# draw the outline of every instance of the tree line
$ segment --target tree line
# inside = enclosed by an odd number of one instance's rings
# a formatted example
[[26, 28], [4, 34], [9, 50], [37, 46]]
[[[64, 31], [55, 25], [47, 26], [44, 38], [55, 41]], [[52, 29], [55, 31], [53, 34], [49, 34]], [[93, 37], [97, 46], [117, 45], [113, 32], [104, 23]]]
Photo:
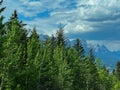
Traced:
[[[80, 40], [81, 39], [76, 39], [74, 46], [66, 46], [66, 39], [64, 33], [63, 27], [59, 27], [59, 28], [56, 34], [49, 37], [44, 41], [40, 39], [38, 33], [37, 35], [36, 28], [35, 28], [30, 32], [25, 28], [23, 27], [27, 24], [25, 24], [21, 21], [18, 19], [17, 11], [14, 11], [9, 20], [5, 23], [3, 23], [4, 17], [1, 13], [4, 11], [5, 7], [1, 7], [0, 9], [0, 90], [120, 90], [120, 62], [117, 63], [116, 68], [111, 74], [108, 69], [101, 63], [101, 60], [96, 60], [92, 51], [92, 49], [89, 50], [89, 55], [84, 55], [85, 51]], [[0, 5], [3, 4], [1, 0]]]

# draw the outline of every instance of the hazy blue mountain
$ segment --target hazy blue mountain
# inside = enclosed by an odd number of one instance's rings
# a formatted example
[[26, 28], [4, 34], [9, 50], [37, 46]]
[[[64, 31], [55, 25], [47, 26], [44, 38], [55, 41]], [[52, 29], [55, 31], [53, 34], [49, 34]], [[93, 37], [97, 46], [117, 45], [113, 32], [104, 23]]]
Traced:
[[92, 47], [94, 52], [95, 57], [100, 58], [102, 60], [103, 64], [104, 64], [110, 68], [114, 68], [117, 61], [120, 60], [120, 55], [119, 54], [120, 52], [112, 52], [107, 49], [104, 45], [101, 46], [99, 45]]
[[[97, 45], [89, 44], [84, 40], [81, 40], [83, 46], [86, 52], [85, 53], [87, 56], [89, 52], [90, 47], [91, 49], [92, 47], [95, 56], [96, 58], [100, 58], [101, 59], [103, 64], [104, 64], [110, 69], [111, 69], [115, 68], [115, 65], [118, 60], [120, 60], [120, 51], [116, 52], [112, 52], [109, 50], [103, 45], [95, 44]], [[71, 46], [74, 45], [75, 41], [76, 40], [73, 40], [69, 41], [69, 44], [71, 44]]]

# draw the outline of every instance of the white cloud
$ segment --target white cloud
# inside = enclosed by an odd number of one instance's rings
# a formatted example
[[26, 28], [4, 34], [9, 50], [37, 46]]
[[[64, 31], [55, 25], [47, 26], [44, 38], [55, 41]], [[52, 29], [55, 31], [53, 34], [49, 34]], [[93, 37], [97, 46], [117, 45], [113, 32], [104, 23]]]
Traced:
[[[112, 17], [116, 15], [120, 15], [120, 0], [74, 0], [76, 1], [68, 0], [69, 1], [63, 0], [39, 0], [35, 1], [27, 0], [17, 0], [19, 1], [11, 0], [5, 0], [4, 6], [5, 4], [7, 7], [7, 8], [4, 14], [8, 17], [10, 16], [14, 9], [17, 9], [19, 14], [23, 15], [24, 17], [28, 17], [33, 19], [31, 21], [27, 20], [25, 21], [30, 27], [36, 25], [39, 29], [39, 31], [49, 34], [50, 34], [52, 30], [53, 33], [57, 29], [55, 25], [61, 22], [62, 23], [65, 25], [65, 32], [68, 33], [78, 33], [90, 32], [96, 30], [96, 28], [101, 28], [99, 27], [98, 27], [101, 23], [106, 24], [110, 23], [114, 23], [115, 19], [111, 20], [110, 17]], [[50, 11], [50, 16], [44, 19], [37, 17], [37, 15], [45, 11], [47, 10]], [[74, 2], [76, 3], [75, 8], [68, 8], [72, 2]], [[108, 17], [109, 17], [108, 20], [103, 20]], [[89, 20], [96, 20], [95, 22], [91, 21]], [[98, 20], [100, 19], [101, 21]], [[34, 25], [31, 25], [32, 24]]]
[[32, 1], [34, 2], [28, 2], [27, 5], [29, 5], [33, 7], [40, 7], [42, 5], [41, 2], [37, 1]]
[[80, 21], [77, 21], [73, 23], [68, 23], [64, 28], [67, 32], [68, 33], [76, 33], [80, 32], [83, 33], [93, 31], [93, 28], [86, 24], [85, 23], [87, 22], [80, 23]]
[[[4, 4], [2, 5], [7, 6], [7, 7], [4, 13], [3, 14], [7, 17], [10, 17], [11, 15], [15, 9], [18, 10], [18, 14], [24, 15], [23, 16], [32, 19], [30, 20], [24, 20], [22, 21], [28, 24], [27, 28], [33, 28], [35, 25], [39, 33], [42, 33], [51, 35], [51, 34], [56, 32], [57, 28], [57, 26], [60, 22], [66, 26], [64, 27], [65, 33], [83, 33], [90, 32], [100, 29], [98, 30], [103, 29], [103, 25], [108, 25], [106, 30], [109, 30], [109, 25], [114, 24], [119, 24], [120, 22], [120, 0], [66, 0], [39, 0], [35, 1], [27, 0], [4, 0]], [[118, 40], [114, 41], [104, 40], [91, 40], [86, 42], [88, 42], [88, 43], [104, 45], [111, 51], [115, 51], [120, 50], [120, 41]], [[37, 17], [37, 15], [44, 12], [45, 11], [50, 11], [50, 16], [45, 18]], [[72, 7], [72, 5], [69, 5], [73, 2], [77, 3], [76, 4], [74, 8], [70, 8], [68, 7]], [[7, 19], [9, 18], [5, 18]]]
[[57, 26], [55, 29], [55, 24], [51, 23], [51, 21], [54, 22], [54, 20], [52, 20], [48, 19], [50, 20], [46, 19], [36, 18], [36, 19], [29, 21], [23, 21], [28, 24], [29, 28], [33, 29], [31, 28], [36, 27], [38, 33], [40, 34], [43, 33], [41, 34], [46, 34], [47, 32], [48, 35], [55, 34], [55, 33], [57, 29]]

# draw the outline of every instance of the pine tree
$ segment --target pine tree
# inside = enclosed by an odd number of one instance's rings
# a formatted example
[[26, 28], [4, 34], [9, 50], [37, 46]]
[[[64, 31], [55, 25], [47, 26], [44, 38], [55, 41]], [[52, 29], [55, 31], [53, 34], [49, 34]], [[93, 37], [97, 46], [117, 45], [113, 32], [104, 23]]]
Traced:
[[36, 31], [36, 28], [34, 28], [29, 38], [28, 37], [27, 48], [27, 54], [26, 69], [26, 77], [25, 81], [26, 79], [25, 84], [25, 90], [30, 90], [37, 89], [37, 76], [36, 75], [37, 73], [35, 64], [34, 64], [37, 53], [39, 49], [39, 45], [40, 41], [39, 40], [39, 36]]
[[108, 73], [108, 71], [105, 66], [102, 66], [101, 70], [100, 68], [98, 72], [99, 74], [99, 78], [100, 82], [99, 80], [100, 84], [100, 90], [113, 90], [112, 87], [114, 86], [113, 83], [113, 76], [110, 76], [112, 75]]
[[56, 36], [57, 41], [56, 41], [58, 46], [65, 46], [66, 40], [65, 41], [64, 31], [61, 24], [59, 26], [59, 30], [57, 31]]
[[72, 86], [73, 90], [85, 90], [85, 86], [86, 88], [85, 83], [85, 78], [84, 71], [85, 69], [83, 64], [81, 60], [80, 62], [80, 57], [77, 51], [72, 48], [69, 48], [68, 51], [67, 61], [69, 66], [70, 66], [71, 70], [72, 82]]
[[17, 20], [17, 24], [19, 27], [20, 28], [25, 28], [23, 27], [27, 24], [22, 23], [24, 22], [18, 20], [17, 10], [14, 10], [14, 12], [10, 18], [9, 21], [8, 21], [5, 23], [6, 27], [5, 28], [10, 30], [8, 31], [11, 31], [13, 19], [14, 21], [16, 19]]
[[118, 80], [120, 80], [120, 62], [117, 62], [116, 69], [116, 75]]
[[52, 49], [54, 52], [54, 48], [56, 47], [56, 38], [53, 34], [50, 39], [51, 47], [52, 45]]
[[71, 90], [72, 86], [72, 82], [71, 79], [72, 81], [71, 76], [71, 69], [68, 64], [67, 61], [66, 54], [66, 50], [63, 45], [62, 47], [57, 46], [54, 51], [54, 56], [55, 66], [55, 70], [56, 68], [55, 73], [56, 73], [55, 78], [57, 85], [58, 89], [56, 90]]
[[89, 53], [89, 59], [91, 63], [94, 63], [95, 61], [95, 57], [94, 57], [92, 48], [90, 48]]
[[22, 76], [24, 76], [23, 73], [25, 68], [26, 56], [26, 45], [27, 37], [27, 33], [25, 29], [22, 28], [24, 27], [19, 26], [20, 24], [18, 18], [16, 16], [17, 14], [15, 10], [14, 15], [15, 15], [13, 19], [7, 22], [7, 23], [11, 23], [10, 24], [6, 24], [5, 28], [6, 30], [6, 42], [4, 42], [4, 46], [5, 50], [4, 49], [5, 56], [4, 61], [6, 69], [5, 68], [6, 74], [5, 72], [6, 76], [5, 74], [6, 77], [5, 82], [4, 86], [5, 84], [5, 90], [6, 88], [9, 89], [16, 89], [19, 84], [22, 88], [24, 86], [20, 79], [24, 80]]
[[[3, 49], [4, 51], [3, 44], [5, 40], [5, 31], [3, 22], [4, 16], [2, 15], [1, 14], [5, 9], [5, 7], [3, 7], [1, 8], [0, 9], [0, 90], [2, 90], [4, 86], [3, 87], [4, 80], [4, 76], [5, 78], [4, 73], [5, 73], [4, 68], [5, 68], [4, 63], [3, 56], [4, 58]], [[1, 0], [0, 3], [0, 8], [1, 6], [3, 2], [3, 0]]]
[[91, 63], [90, 59], [91, 58], [87, 57], [84, 62], [84, 67], [85, 65], [84, 69], [85, 67], [85, 73], [84, 71], [85, 75], [86, 86], [86, 90], [100, 90], [99, 85], [99, 75], [96, 67], [94, 63]]
[[77, 37], [75, 44], [74, 45], [74, 49], [77, 51], [81, 58], [85, 57], [84, 56], [84, 52], [85, 52], [83, 47], [79, 39]]
[[36, 28], [34, 28], [31, 35], [30, 36], [28, 40], [27, 46], [27, 50], [28, 52], [27, 53], [29, 54], [27, 56], [29, 57], [27, 58], [29, 63], [31, 63], [29, 62], [33, 63], [35, 57], [38, 49], [39, 47], [39, 37], [36, 31]]
[[[4, 57], [3, 56], [3, 43], [5, 39], [4, 35], [5, 35], [4, 25], [3, 22], [4, 17], [5, 16], [1, 15], [1, 13], [4, 11], [5, 7], [3, 7], [1, 8], [0, 9], [0, 58]], [[0, 5], [2, 5], [3, 0], [1, 0]]]
[[84, 62], [85, 66], [84, 64], [85, 68], [85, 71], [86, 69], [85, 73], [86, 75], [85, 74], [86, 80], [85, 78], [86, 82], [86, 90], [100, 90], [99, 85], [99, 76], [97, 68], [95, 64], [95, 58], [93, 53], [92, 48], [90, 48], [89, 55], [89, 56], [85, 58]]

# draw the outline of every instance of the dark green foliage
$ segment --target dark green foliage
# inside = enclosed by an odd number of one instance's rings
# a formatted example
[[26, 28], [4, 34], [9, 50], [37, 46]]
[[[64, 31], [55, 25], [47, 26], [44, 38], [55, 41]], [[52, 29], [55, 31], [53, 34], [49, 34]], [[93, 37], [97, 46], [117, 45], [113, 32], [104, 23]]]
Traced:
[[101, 90], [115, 90], [117, 89], [112, 89], [113, 85], [114, 87], [113, 83], [115, 79], [114, 80], [114, 75], [112, 75], [109, 73], [108, 72], [108, 71], [104, 65], [99, 71], [98, 73], [99, 73], [100, 87]]
[[3, 44], [5, 40], [5, 33], [3, 20], [4, 18], [3, 14], [2, 16], [1, 13], [4, 11], [5, 7], [3, 7], [1, 9], [1, 7], [3, 0], [0, 1], [0, 90], [2, 90], [4, 86], [3, 87], [4, 82], [5, 72], [5, 66], [3, 58], [4, 58], [4, 52], [3, 54], [4, 49]]
[[64, 46], [66, 41], [65, 39], [64, 32], [64, 31], [61, 24], [60, 24], [58, 28], [59, 28], [59, 29], [56, 34], [56, 42], [58, 46]]
[[[26, 81], [21, 82], [21, 79], [24, 80], [24, 75], [25, 65], [27, 57], [27, 33], [23, 28], [19, 26], [19, 21], [17, 17], [13, 17], [15, 18], [11, 19], [8, 23], [10, 22], [10, 24], [6, 24], [6, 26], [4, 27], [9, 27], [10, 28], [5, 28], [6, 31], [6, 32], [5, 36], [6, 40], [4, 43], [4, 56], [3, 60], [4, 64], [4, 72], [5, 70], [4, 74], [6, 74], [4, 78], [5, 78], [4, 81], [4, 87], [5, 89], [9, 88], [7, 89], [11, 89], [13, 90], [17, 88], [19, 84], [20, 85], [22, 89], [24, 85], [22, 83]], [[17, 14], [15, 11], [14, 13], [17, 15]]]
[[116, 75], [119, 81], [120, 79], [120, 62], [117, 62], [116, 69]]
[[85, 52], [83, 47], [79, 39], [77, 37], [75, 44], [74, 45], [74, 49], [77, 51], [81, 58], [85, 57], [84, 56], [84, 52]]
[[[0, 59], [1, 57], [2, 59], [3, 49], [3, 43], [5, 39], [4, 36], [5, 33], [4, 26], [3, 22], [4, 16], [1, 15], [2, 12], [4, 11], [5, 7], [4, 7], [0, 8]], [[2, 5], [3, 0], [1, 0], [0, 5]]]
[[95, 57], [94, 57], [92, 48], [90, 48], [89, 53], [89, 57], [90, 63], [94, 63], [95, 61]]

